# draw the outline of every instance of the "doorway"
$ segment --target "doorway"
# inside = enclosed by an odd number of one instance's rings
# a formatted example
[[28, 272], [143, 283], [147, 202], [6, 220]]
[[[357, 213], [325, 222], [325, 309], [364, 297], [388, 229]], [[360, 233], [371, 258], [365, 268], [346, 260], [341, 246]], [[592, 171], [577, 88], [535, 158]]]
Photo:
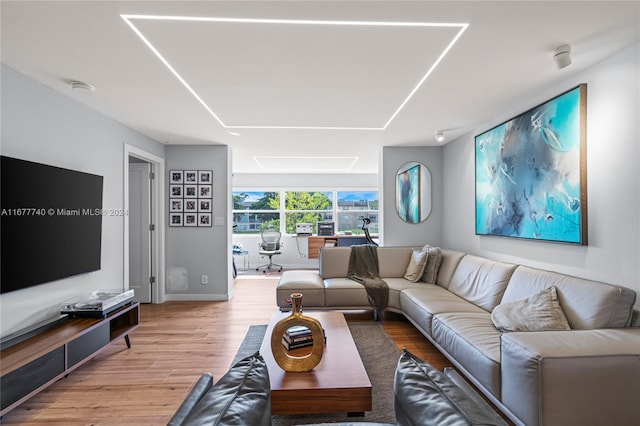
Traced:
[[129, 220], [129, 289], [134, 290], [134, 299], [141, 303], [151, 303], [152, 290], [151, 286], [155, 278], [152, 273], [152, 254], [151, 250], [155, 225], [152, 220], [153, 213], [152, 206], [151, 186], [153, 178], [153, 174], [151, 170], [151, 164], [135, 157], [129, 157], [129, 208], [128, 212]]
[[125, 144], [124, 167], [124, 202], [126, 214], [124, 218], [124, 275], [125, 289], [134, 290], [134, 299], [142, 303], [163, 303], [165, 298], [164, 285], [164, 217], [162, 203], [164, 196], [164, 159]]

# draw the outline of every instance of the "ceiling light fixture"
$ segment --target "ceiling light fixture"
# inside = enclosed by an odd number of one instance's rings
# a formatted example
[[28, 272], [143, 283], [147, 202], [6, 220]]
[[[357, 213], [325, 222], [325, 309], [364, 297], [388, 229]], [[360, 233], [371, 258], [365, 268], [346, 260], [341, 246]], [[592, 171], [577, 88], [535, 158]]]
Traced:
[[71, 88], [74, 92], [85, 94], [91, 94], [95, 92], [95, 87], [92, 85], [84, 82], [78, 81], [72, 81], [68, 84], [70, 84]]
[[[121, 17], [132, 30], [147, 46], [180, 82], [220, 125], [226, 129], [287, 129], [310, 130], [367, 130], [380, 131], [385, 130], [415, 94], [462, 35], [468, 27], [468, 23], [403, 22], [369, 21], [306, 20], [276, 19], [229, 18], [213, 17], [168, 16], [152, 15], [132, 15], [122, 14]], [[219, 23], [295, 25], [375, 27], [412, 27], [435, 28], [458, 28], [457, 32], [417, 84], [404, 99], [384, 125], [377, 127], [360, 127], [356, 126], [342, 127], [316, 126], [278, 126], [256, 125], [232, 125], [224, 123], [221, 119], [176, 70], [160, 53], [156, 48], [143, 34], [141, 30], [134, 25], [133, 20], [202, 22]]]
[[444, 133], [443, 131], [437, 131], [435, 134], [435, 138], [437, 142], [443, 142], [445, 138]]
[[558, 69], [562, 69], [570, 65], [572, 62], [570, 52], [571, 54], [571, 47], [567, 44], [563, 44], [555, 49], [553, 53], [553, 58], [555, 62]]

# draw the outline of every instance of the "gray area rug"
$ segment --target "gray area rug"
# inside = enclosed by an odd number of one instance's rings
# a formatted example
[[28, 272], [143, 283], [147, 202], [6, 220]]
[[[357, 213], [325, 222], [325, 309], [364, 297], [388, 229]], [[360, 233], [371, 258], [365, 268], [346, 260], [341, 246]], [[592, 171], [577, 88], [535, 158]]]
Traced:
[[[372, 411], [365, 413], [364, 417], [348, 417], [346, 413], [317, 414], [301, 415], [273, 415], [272, 424], [277, 426], [288, 425], [298, 425], [314, 423], [355, 422], [375, 422], [395, 424], [395, 414], [393, 400], [393, 385], [396, 366], [401, 353], [380, 323], [370, 322], [352, 322], [348, 324], [353, 337], [372, 385]], [[251, 326], [237, 353], [232, 365], [244, 357], [252, 355], [259, 350], [266, 330], [266, 324], [265, 325]]]

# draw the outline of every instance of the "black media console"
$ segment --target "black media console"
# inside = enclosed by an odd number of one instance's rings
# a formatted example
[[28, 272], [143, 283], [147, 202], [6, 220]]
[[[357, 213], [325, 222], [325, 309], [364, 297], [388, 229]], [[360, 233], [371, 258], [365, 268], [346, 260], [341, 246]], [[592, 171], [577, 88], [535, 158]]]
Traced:
[[129, 333], [138, 327], [140, 320], [140, 306], [138, 302], [132, 302], [110, 313], [105, 318], [69, 318], [27, 339], [0, 351], [0, 386], [1, 416], [71, 372], [95, 355], [100, 350], [119, 338], [124, 337], [130, 348]]

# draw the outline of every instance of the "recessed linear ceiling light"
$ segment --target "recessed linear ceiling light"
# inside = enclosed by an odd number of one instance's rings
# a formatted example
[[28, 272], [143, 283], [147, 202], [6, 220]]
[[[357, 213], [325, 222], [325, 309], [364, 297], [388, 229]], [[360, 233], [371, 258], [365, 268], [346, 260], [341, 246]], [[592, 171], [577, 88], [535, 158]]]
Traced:
[[308, 172], [319, 171], [346, 171], [350, 170], [360, 157], [322, 157], [300, 156], [254, 156], [253, 159], [264, 171], [304, 171]]
[[[121, 17], [127, 24], [170, 71], [206, 110], [226, 129], [296, 129], [319, 130], [385, 130], [413, 96], [462, 35], [469, 25], [468, 23], [397, 22], [373, 21], [300, 20], [276, 19], [227, 18], [215, 17], [162, 16], [158, 15], [134, 15], [122, 14]], [[254, 24], [299, 25], [350, 26], [397, 27], [407, 27], [460, 28], [457, 33], [420, 80], [387, 121], [382, 127], [338, 127], [316, 126], [272, 126], [250, 125], [226, 125], [186, 81], [160, 53], [133, 23], [133, 20], [180, 21], [223, 23]]]

